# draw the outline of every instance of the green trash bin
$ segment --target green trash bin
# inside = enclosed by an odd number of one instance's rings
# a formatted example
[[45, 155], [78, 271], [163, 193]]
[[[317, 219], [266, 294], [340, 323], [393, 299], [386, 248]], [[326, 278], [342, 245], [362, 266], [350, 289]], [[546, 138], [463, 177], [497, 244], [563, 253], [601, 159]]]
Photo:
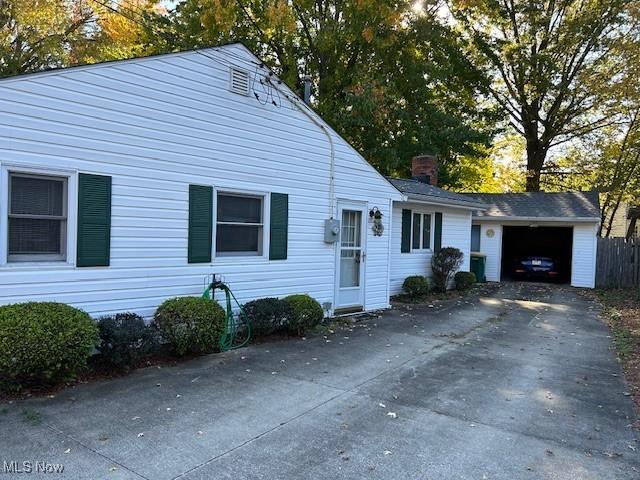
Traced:
[[481, 253], [473, 252], [470, 256], [470, 267], [471, 271], [475, 274], [477, 282], [482, 283], [486, 282], [485, 270], [486, 264], [486, 255]]

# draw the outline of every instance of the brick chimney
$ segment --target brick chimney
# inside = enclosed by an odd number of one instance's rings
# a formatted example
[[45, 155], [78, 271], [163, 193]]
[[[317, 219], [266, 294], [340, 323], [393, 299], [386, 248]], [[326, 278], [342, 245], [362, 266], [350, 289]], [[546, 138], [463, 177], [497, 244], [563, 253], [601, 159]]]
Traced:
[[412, 161], [412, 179], [413, 179], [436, 186], [438, 183], [438, 160], [436, 156], [432, 155], [421, 155], [413, 158]]

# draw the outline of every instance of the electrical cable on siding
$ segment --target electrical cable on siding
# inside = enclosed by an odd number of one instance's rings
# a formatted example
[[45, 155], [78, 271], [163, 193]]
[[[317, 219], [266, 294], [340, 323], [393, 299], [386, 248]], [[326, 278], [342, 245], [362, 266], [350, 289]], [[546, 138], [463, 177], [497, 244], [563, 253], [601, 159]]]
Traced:
[[296, 98], [292, 98], [285, 91], [280, 91], [278, 87], [274, 84], [274, 88], [281, 93], [287, 99], [302, 113], [306, 116], [324, 132], [328, 140], [330, 148], [330, 162], [329, 185], [329, 218], [334, 219], [334, 203], [335, 181], [335, 149], [333, 140], [330, 131], [321, 123], [315, 118], [314, 113], [310, 113], [305, 103], [304, 106], [300, 105], [300, 101]]
[[[278, 94], [282, 94], [294, 107], [308, 118], [319, 128], [320, 128], [327, 137], [330, 149], [329, 193], [329, 218], [333, 219], [335, 204], [334, 198], [335, 194], [335, 148], [332, 136], [327, 127], [316, 119], [314, 112], [309, 112], [309, 107], [305, 104], [301, 105], [301, 103], [298, 99], [287, 94], [287, 92], [280, 89], [277, 84], [271, 81], [270, 76], [265, 78]], [[212, 60], [220, 62], [224, 64], [224, 62], [201, 51], [196, 52]], [[257, 63], [245, 58], [246, 63], [256, 64]], [[260, 68], [266, 68], [265, 64], [260, 64]], [[277, 83], [282, 83], [279, 79]], [[217, 48], [215, 51], [218, 52]]]
[[[196, 53], [225, 66], [232, 68], [236, 68], [246, 70], [248, 63], [255, 65], [255, 69], [251, 86], [251, 91], [258, 102], [263, 106], [269, 103], [278, 108], [283, 108], [280, 93], [274, 87], [272, 82], [268, 79], [275, 74], [269, 71], [268, 76], [259, 72], [259, 68], [265, 68], [264, 64], [234, 55], [234, 57], [240, 60], [244, 64], [232, 63], [226, 59], [216, 58], [204, 52], [195, 50]], [[256, 86], [257, 81], [262, 87], [262, 92]], [[215, 49], [215, 53], [223, 53], [222, 50]], [[295, 108], [284, 107], [288, 109], [295, 110]]]

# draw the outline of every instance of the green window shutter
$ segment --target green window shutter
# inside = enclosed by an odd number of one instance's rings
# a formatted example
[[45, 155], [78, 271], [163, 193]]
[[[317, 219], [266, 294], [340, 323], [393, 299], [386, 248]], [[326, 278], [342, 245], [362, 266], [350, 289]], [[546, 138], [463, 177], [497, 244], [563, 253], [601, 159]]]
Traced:
[[209, 186], [193, 185], [189, 185], [189, 211], [188, 234], [188, 263], [206, 263], [211, 262], [213, 209], [213, 187]]
[[411, 249], [411, 217], [412, 213], [410, 209], [402, 209], [402, 217], [401, 240], [401, 253], [409, 253]]
[[111, 197], [112, 187], [112, 178], [108, 176], [85, 174], [79, 174], [78, 193], [77, 240], [77, 253], [76, 266], [81, 267], [109, 266], [110, 260]]
[[434, 251], [436, 252], [440, 250], [442, 246], [442, 213], [436, 211], [435, 216], [434, 241]]
[[288, 231], [288, 194], [271, 193], [270, 218], [270, 237], [269, 260], [283, 260], [287, 259]]

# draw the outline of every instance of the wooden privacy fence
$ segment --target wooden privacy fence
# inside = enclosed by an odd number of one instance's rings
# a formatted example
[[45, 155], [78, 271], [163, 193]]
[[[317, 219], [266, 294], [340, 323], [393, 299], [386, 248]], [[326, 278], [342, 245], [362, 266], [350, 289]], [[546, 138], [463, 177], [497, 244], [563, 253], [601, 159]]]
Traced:
[[640, 287], [640, 241], [636, 240], [627, 240], [623, 238], [599, 238], [596, 267], [596, 286], [602, 288], [615, 288]]

